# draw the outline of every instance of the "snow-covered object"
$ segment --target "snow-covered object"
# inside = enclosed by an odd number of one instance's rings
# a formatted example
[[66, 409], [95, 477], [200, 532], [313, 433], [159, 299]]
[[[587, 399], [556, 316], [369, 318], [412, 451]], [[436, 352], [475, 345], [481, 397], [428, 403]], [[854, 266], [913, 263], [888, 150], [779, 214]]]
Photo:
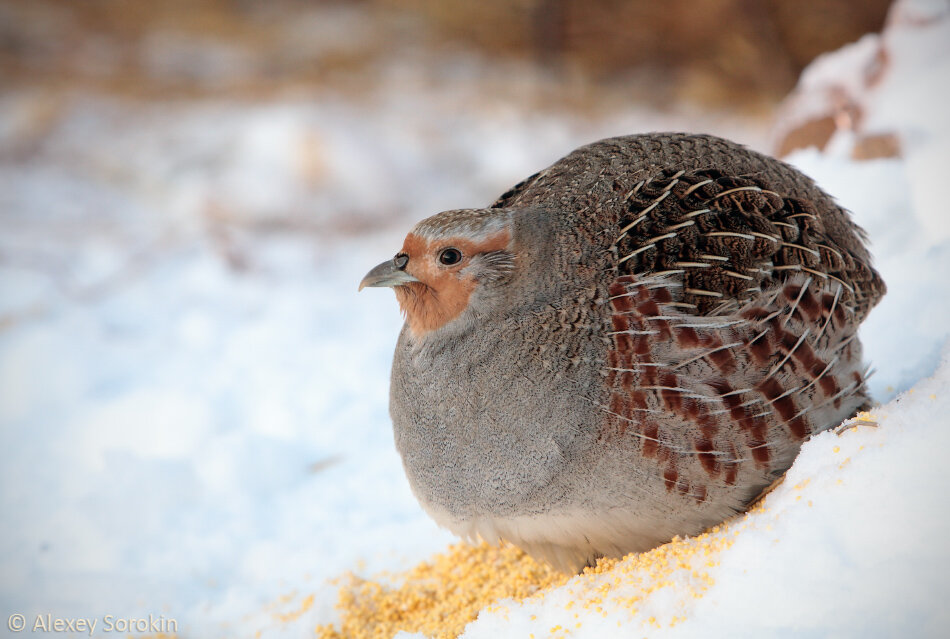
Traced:
[[796, 88], [780, 108], [772, 136], [772, 151], [781, 157], [797, 149], [815, 147], [859, 159], [900, 156], [905, 145], [919, 143], [920, 125], [925, 122], [924, 130], [950, 127], [942, 101], [950, 90], [950, 43], [946, 36], [950, 5], [946, 0], [899, 0], [891, 7], [884, 33], [866, 35], [856, 42], [832, 53], [822, 55], [803, 72]]

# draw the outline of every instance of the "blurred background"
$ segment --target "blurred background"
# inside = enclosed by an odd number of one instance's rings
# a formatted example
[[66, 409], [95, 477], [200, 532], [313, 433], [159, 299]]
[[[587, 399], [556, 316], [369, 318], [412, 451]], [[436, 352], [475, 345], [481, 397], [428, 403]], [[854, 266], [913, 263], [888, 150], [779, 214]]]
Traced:
[[[944, 2], [868, 0], [707, 0], [483, 0], [474, 4], [431, 0], [163, 0], [0, 0], [0, 481], [4, 522], [0, 540], [0, 612], [159, 616], [177, 619], [192, 637], [293, 633], [331, 615], [336, 592], [324, 580], [346, 570], [404, 567], [450, 540], [419, 512], [402, 476], [387, 417], [388, 365], [401, 321], [392, 297], [374, 290], [355, 296], [361, 275], [394, 252], [411, 223], [443, 209], [484, 206], [510, 186], [584, 143], [608, 136], [660, 129], [716, 133], [781, 157], [793, 152], [853, 210], [873, 201], [877, 217], [857, 218], [868, 227], [907, 205], [899, 194], [869, 199], [859, 188], [870, 179], [891, 179], [911, 190], [901, 163], [910, 138], [867, 98], [896, 82], [906, 61], [877, 34], [888, 27], [926, 30], [947, 16]], [[875, 389], [882, 400], [919, 378], [920, 362], [936, 362], [933, 339], [901, 353], [906, 365], [893, 365]], [[896, 261], [918, 236], [944, 237], [946, 223], [908, 220], [891, 232], [871, 236]], [[943, 121], [937, 101], [915, 100], [926, 122]], [[943, 334], [934, 315], [908, 332]], [[815, 58], [855, 42], [822, 66]], [[871, 354], [889, 355], [883, 341]]]
[[[803, 11], [795, 0], [713, 0], [700, 6], [688, 1], [487, 0], [476, 3], [448, 3], [431, 0], [278, 0], [264, 3], [241, 0], [172, 0], [156, 3], [121, 0], [0, 2], [0, 78], [3, 102], [2, 161], [21, 164], [45, 160], [98, 179], [128, 195], [143, 188], [176, 201], [164, 211], [210, 227], [224, 243], [228, 224], [272, 227], [290, 225], [311, 231], [363, 231], [367, 225], [398, 224], [440, 207], [477, 205], [519, 178], [520, 173], [555, 159], [578, 143], [627, 131], [677, 128], [719, 131], [764, 150], [782, 151], [813, 142], [769, 138], [776, 109], [812, 58], [883, 28], [889, 1], [819, 0]], [[241, 261], [238, 248], [227, 259]]]
[[817, 56], [883, 27], [888, 1], [819, 0], [804, 10], [792, 0], [714, 0], [699, 7], [685, 0], [656, 3], [643, 0], [487, 0], [477, 3], [446, 3], [433, 0], [278, 0], [262, 3], [239, 0], [171, 0], [159, 4], [125, 0], [38, 0], [30, 2], [4, 2], [3, 67], [7, 80], [26, 85], [63, 88], [63, 83], [140, 97], [273, 97], [292, 89], [344, 89], [366, 91], [384, 67], [396, 61], [430, 69], [457, 66], [434, 61], [433, 57], [472, 55], [489, 64], [520, 63], [536, 76], [544, 76], [562, 102], [579, 88], [623, 87], [618, 93], [656, 106], [686, 100], [750, 112], [767, 108], [788, 93], [807, 64]]

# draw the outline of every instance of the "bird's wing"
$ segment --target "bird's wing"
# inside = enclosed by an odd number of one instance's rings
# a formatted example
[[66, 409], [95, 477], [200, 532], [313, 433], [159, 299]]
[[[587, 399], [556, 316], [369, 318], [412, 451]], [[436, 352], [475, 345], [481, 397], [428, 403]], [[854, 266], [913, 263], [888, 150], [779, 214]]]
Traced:
[[[883, 282], [864, 257], [856, 255], [835, 239], [834, 229], [828, 229], [817, 205], [786, 195], [781, 189], [754, 177], [725, 175], [716, 170], [665, 170], [632, 186], [622, 197], [622, 211], [613, 247], [617, 252], [619, 275], [645, 276], [665, 273], [682, 284], [678, 301], [702, 316], [730, 314], [768, 290], [779, 289], [789, 278], [806, 279], [844, 289], [838, 302], [852, 309], [859, 323], [884, 292]], [[853, 225], [849, 233], [861, 232]]]

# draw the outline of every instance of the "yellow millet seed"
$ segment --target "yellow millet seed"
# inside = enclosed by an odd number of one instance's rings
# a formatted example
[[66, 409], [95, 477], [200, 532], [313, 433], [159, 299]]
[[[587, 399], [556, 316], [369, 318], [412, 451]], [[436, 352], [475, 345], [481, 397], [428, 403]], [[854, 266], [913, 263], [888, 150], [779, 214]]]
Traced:
[[505, 599], [523, 600], [543, 590], [564, 584], [569, 578], [535, 561], [513, 546], [493, 546], [485, 543], [475, 546], [463, 543], [450, 546], [447, 551], [402, 573], [385, 578], [365, 580], [351, 574], [344, 577], [337, 604], [342, 616], [339, 628], [329, 625], [316, 627], [316, 636], [326, 639], [389, 638], [399, 631], [416, 632], [435, 638], [454, 638], [486, 607]]
[[[367, 580], [351, 574], [342, 577], [337, 606], [341, 613], [339, 627], [333, 625], [317, 626], [316, 635], [324, 639], [388, 639], [399, 631], [416, 632], [438, 639], [456, 637], [483, 611], [507, 614], [510, 607], [497, 605], [503, 600], [518, 602], [541, 601], [552, 589], [565, 585], [571, 578], [535, 561], [512, 545], [462, 544], [455, 545], [403, 573], [382, 575]], [[719, 564], [713, 557], [733, 544], [737, 535], [749, 525], [747, 519], [736, 519], [693, 538], [674, 538], [671, 542], [647, 552], [631, 554], [621, 559], [602, 559], [573, 579], [565, 609], [581, 622], [576, 610], [582, 609], [603, 617], [624, 611], [624, 623], [631, 623], [651, 592], [672, 588], [683, 601], [701, 598], [714, 583], [714, 577], [698, 567], [713, 567]], [[542, 633], [546, 636], [570, 632], [559, 624]], [[668, 619], [669, 624], [681, 623], [687, 617], [680, 615]], [[648, 624], [660, 628], [660, 620], [651, 617]], [[311, 598], [300, 607], [307, 609], [313, 604]], [[529, 617], [536, 622], [537, 614]]]

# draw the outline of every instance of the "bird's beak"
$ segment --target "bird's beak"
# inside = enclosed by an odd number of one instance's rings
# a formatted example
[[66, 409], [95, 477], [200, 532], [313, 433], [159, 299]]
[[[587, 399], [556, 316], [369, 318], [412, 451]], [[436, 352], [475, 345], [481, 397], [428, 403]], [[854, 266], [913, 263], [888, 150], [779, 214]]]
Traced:
[[358, 291], [366, 287], [393, 287], [403, 285], [412, 282], [418, 282], [419, 280], [404, 270], [397, 267], [395, 258], [384, 262], [375, 267], [367, 273], [360, 283]]

